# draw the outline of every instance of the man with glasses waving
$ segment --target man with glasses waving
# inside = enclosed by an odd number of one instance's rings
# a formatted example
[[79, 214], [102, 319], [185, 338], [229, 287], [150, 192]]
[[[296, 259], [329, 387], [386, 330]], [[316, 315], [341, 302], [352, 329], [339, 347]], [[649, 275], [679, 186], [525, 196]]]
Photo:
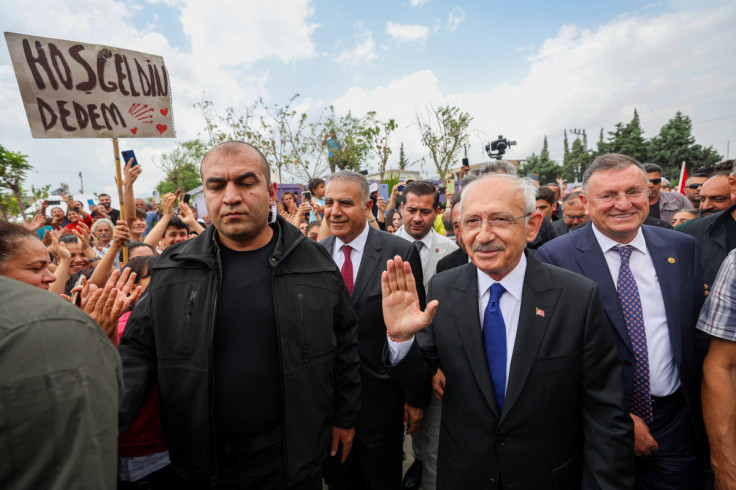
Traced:
[[662, 177], [662, 171], [660, 166], [652, 163], [646, 163], [642, 165], [648, 177], [649, 203], [649, 216], [663, 220], [668, 223], [677, 212], [681, 209], [690, 207], [690, 202], [685, 196], [677, 192], [665, 192], [661, 191]]
[[435, 275], [430, 284], [427, 309], [422, 312], [409, 266], [398, 257], [390, 261], [382, 277], [383, 311], [389, 337], [384, 361], [393, 379], [409, 385], [430, 377], [439, 366], [446, 376], [438, 453], [437, 489], [584, 488], [627, 489], [634, 485], [633, 424], [627, 413], [624, 381], [614, 342], [607, 327], [596, 284], [580, 276], [539, 262], [525, 248], [539, 231], [542, 215], [536, 209], [536, 189], [528, 180], [509, 175], [489, 174], [469, 183], [463, 190], [460, 209], [463, 240], [472, 262]]
[[559, 238], [539, 249], [536, 258], [586, 276], [599, 284], [602, 304], [616, 340], [629, 395], [629, 406], [636, 433], [635, 444], [637, 488], [702, 488], [703, 465], [707, 463], [707, 447], [700, 405], [700, 385], [707, 340], [695, 327], [704, 296], [699, 263], [700, 248], [692, 237], [667, 229], [642, 225], [648, 216], [652, 176], [631, 157], [618, 154], [608, 154], [597, 157], [584, 175], [582, 199], [592, 223], [575, 232]]

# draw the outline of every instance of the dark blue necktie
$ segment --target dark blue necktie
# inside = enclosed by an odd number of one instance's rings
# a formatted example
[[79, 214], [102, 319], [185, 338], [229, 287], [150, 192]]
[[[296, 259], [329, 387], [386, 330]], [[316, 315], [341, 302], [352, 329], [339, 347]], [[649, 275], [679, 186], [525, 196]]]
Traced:
[[630, 340], [635, 356], [635, 368], [632, 391], [630, 395], [630, 411], [641, 418], [645, 423], [650, 424], [653, 419], [650, 391], [649, 364], [646, 334], [640, 297], [636, 281], [630, 267], [630, 259], [633, 247], [629, 245], [614, 247], [620, 255], [621, 260], [619, 274], [617, 282], [617, 290]]
[[483, 325], [483, 334], [486, 357], [497, 403], [500, 411], [503, 410], [505, 396], [506, 366], [507, 353], [506, 348], [506, 327], [500, 309], [500, 298], [506, 289], [499, 283], [494, 283], [490, 289], [490, 298], [484, 314]]

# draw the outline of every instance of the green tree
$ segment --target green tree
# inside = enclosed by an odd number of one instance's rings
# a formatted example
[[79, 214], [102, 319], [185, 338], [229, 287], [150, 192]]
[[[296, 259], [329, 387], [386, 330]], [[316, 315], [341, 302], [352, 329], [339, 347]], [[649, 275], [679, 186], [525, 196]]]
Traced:
[[161, 155], [160, 161], [156, 164], [165, 174], [165, 178], [155, 187], [161, 195], [170, 192], [176, 192], [177, 189], [188, 191], [201, 185], [202, 183], [200, 175], [200, 164], [207, 152], [207, 146], [201, 139], [194, 139], [178, 143], [176, 148]]
[[[27, 161], [27, 155], [10, 151], [0, 145], [0, 191], [3, 195], [0, 201], [0, 212], [6, 220], [13, 214], [19, 215], [24, 222], [26, 217], [23, 208], [22, 191], [22, 187], [28, 173], [33, 167]], [[13, 198], [16, 202], [13, 206]]]
[[532, 153], [526, 160], [523, 165], [519, 168], [518, 173], [521, 177], [530, 173], [538, 175], [540, 184], [548, 182], [554, 182], [561, 172], [561, 167], [554, 161], [550, 159], [549, 155], [547, 137], [545, 136], [542, 150], [539, 155]]
[[572, 147], [565, 160], [561, 174], [563, 178], [570, 182], [581, 182], [584, 173], [595, 157], [593, 152], [585, 149], [583, 142], [577, 137], [573, 142]]
[[430, 155], [441, 180], [444, 180], [457, 156], [469, 138], [469, 126], [473, 119], [471, 115], [457, 107], [448, 105], [436, 107], [429, 104], [426, 108], [424, 115], [417, 112], [416, 116], [422, 142], [429, 151]]
[[648, 161], [660, 165], [663, 170], [663, 177], [673, 180], [678, 178], [682, 163], [684, 160], [690, 174], [695, 168], [709, 167], [720, 161], [722, 157], [712, 146], [704, 147], [695, 143], [695, 139], [692, 135], [692, 124], [690, 118], [678, 111], [675, 116], [662, 126], [657, 136], [652, 138], [649, 146]]
[[377, 121], [375, 112], [371, 111], [367, 115], [365, 119], [365, 125], [363, 135], [368, 144], [371, 151], [378, 160], [380, 179], [383, 183], [387, 161], [392, 152], [389, 141], [391, 134], [397, 127], [394, 118], [387, 121]]
[[[353, 116], [351, 112], [340, 116], [336, 115], [332, 106], [330, 106], [327, 113], [327, 117], [323, 124], [314, 127], [322, 131], [316, 134], [322, 135], [321, 146], [326, 149], [326, 139], [328, 134], [333, 133], [335, 138], [339, 143], [339, 149], [335, 150], [333, 157], [329, 159], [330, 173], [339, 170], [360, 170], [365, 164], [371, 150], [369, 142], [366, 136], [366, 119]], [[317, 137], [314, 141], [315, 148], [318, 142]]]
[[407, 166], [409, 163], [406, 157], [404, 150], [404, 146], [403, 141], [400, 146], [399, 160], [398, 163], [399, 170], [404, 170]]
[[615, 130], [608, 133], [608, 141], [603, 143], [601, 133], [601, 140], [598, 144], [598, 154], [613, 153], [621, 153], [632, 157], [641, 162], [646, 161], [648, 153], [648, 143], [643, 136], [643, 132], [637, 110], [635, 108], [632, 120], [628, 124], [618, 123], [615, 126]]

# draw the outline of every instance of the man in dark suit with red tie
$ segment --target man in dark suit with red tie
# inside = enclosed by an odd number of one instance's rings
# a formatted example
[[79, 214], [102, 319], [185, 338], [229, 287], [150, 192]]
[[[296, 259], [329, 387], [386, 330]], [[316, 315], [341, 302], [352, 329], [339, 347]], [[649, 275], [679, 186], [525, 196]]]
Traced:
[[[397, 255], [411, 263], [415, 278], [420, 286], [422, 304], [425, 300], [422, 285], [422, 267], [417, 249], [409, 242], [399, 237], [368, 226], [367, 219], [372, 218], [368, 183], [362, 175], [348, 170], [333, 174], [325, 189], [325, 219], [332, 235], [321, 242], [336, 262], [351, 295], [351, 302], [359, 318], [358, 337], [358, 352], [360, 357], [361, 403], [352, 450], [344, 465], [334, 458], [324, 466], [324, 477], [330, 489], [398, 490], [401, 486], [403, 427], [407, 425], [407, 433], [414, 432], [421, 420], [423, 407], [429, 400], [430, 383], [418, 384], [406, 390], [389, 377], [382, 361], [386, 330], [381, 305], [381, 273], [386, 270], [387, 260]], [[409, 405], [405, 412], [405, 402]]]

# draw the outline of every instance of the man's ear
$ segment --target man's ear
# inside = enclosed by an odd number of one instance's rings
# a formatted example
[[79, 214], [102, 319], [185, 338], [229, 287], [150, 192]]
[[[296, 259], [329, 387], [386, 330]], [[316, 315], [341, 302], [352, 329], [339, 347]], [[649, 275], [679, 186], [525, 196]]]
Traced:
[[272, 182], [268, 184], [269, 200], [269, 206], [273, 206], [274, 205], [277, 194], [277, 190], [278, 188], [277, 183], [273, 182]]
[[536, 237], [538, 233], [541, 226], [543, 220], [543, 216], [541, 212], [535, 211], [530, 215], [529, 220], [526, 226], [527, 242], [533, 241]]
[[588, 206], [589, 208], [589, 201], [586, 194], [580, 194], [580, 199], [585, 208], [585, 214], [587, 215], [591, 214], [589, 212]]
[[372, 215], [373, 200], [371, 199], [367, 199], [369, 200], [365, 203], [365, 207], [364, 212], [366, 213], [366, 217], [368, 217], [371, 213]]

